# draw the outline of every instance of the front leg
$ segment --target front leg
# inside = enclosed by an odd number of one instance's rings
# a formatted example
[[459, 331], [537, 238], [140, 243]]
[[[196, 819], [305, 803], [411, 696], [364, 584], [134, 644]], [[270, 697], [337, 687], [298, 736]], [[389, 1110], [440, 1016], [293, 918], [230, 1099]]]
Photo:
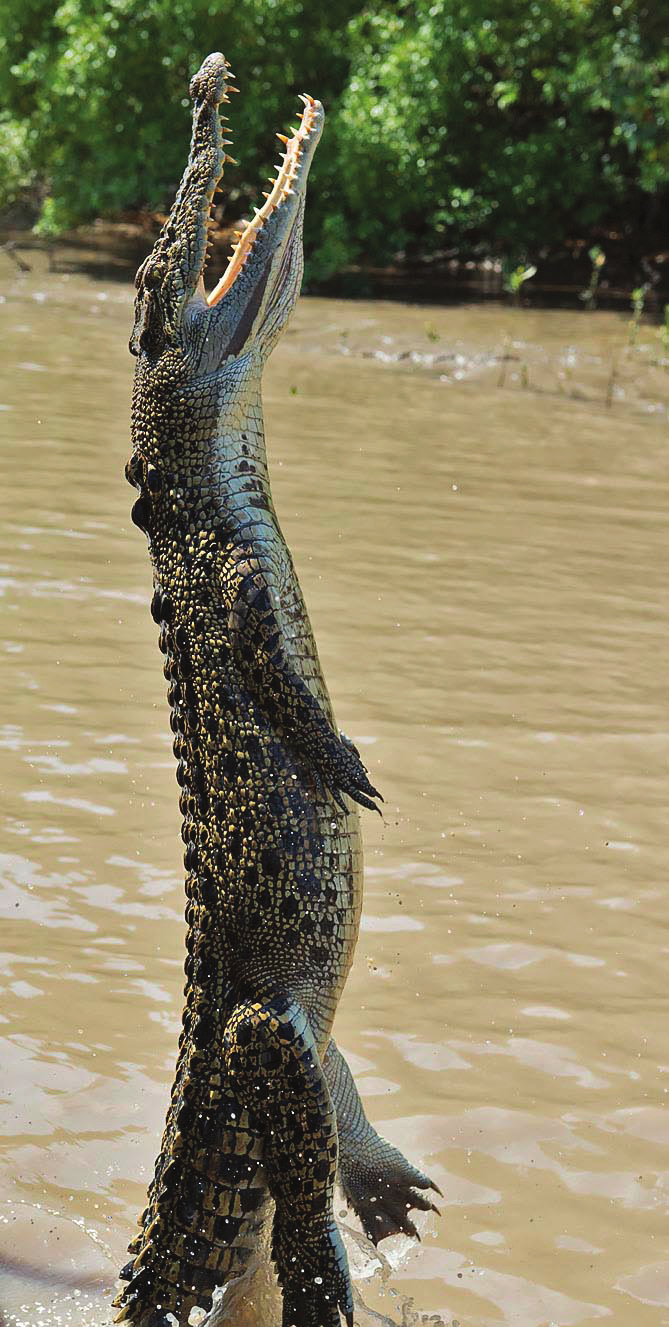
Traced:
[[264, 1166], [269, 1189], [276, 1205], [272, 1252], [283, 1294], [283, 1327], [340, 1327], [340, 1309], [349, 1327], [353, 1324], [352, 1294], [346, 1254], [334, 1219], [333, 1196], [338, 1154], [336, 1116], [307, 1016], [298, 1004], [289, 997], [278, 994], [269, 999], [239, 1003], [228, 1022], [224, 1036], [226, 1066], [241, 1100], [265, 1120]]
[[342, 792], [369, 809], [380, 811], [373, 798], [383, 799], [370, 781], [357, 749], [351, 741], [334, 729], [319, 703], [293, 665], [286, 651], [278, 601], [258, 557], [248, 554], [230, 563], [225, 588], [226, 600], [229, 604], [228, 627], [234, 657], [245, 682], [261, 707], [285, 737], [286, 741], [296, 749], [344, 810]]

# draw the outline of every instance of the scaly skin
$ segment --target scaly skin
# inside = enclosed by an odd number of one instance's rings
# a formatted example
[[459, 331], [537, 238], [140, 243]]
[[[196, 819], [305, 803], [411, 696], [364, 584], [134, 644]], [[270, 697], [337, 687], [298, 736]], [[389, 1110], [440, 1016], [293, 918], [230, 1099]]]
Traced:
[[174, 206], [151, 254], [138, 272], [132, 350], [137, 356], [128, 478], [139, 490], [132, 519], [147, 534], [155, 581], [151, 612], [160, 629], [183, 818], [188, 923], [185, 1004], [174, 1088], [146, 1210], [131, 1248], [117, 1319], [145, 1327], [185, 1326], [193, 1306], [209, 1307], [212, 1291], [245, 1265], [262, 1222], [273, 1218], [272, 1254], [283, 1293], [283, 1327], [340, 1327], [340, 1312], [352, 1324], [352, 1297], [346, 1257], [333, 1215], [333, 1189], [339, 1156], [344, 1191], [373, 1239], [411, 1226], [406, 1209], [433, 1205], [418, 1192], [431, 1182], [379, 1138], [367, 1122], [348, 1070], [330, 1037], [336, 1006], [351, 963], [361, 910], [362, 853], [356, 802], [375, 809], [377, 796], [354, 747], [337, 730], [300, 588], [273, 508], [267, 473], [260, 396], [261, 370], [296, 301], [302, 270], [301, 234], [306, 176], [322, 126], [322, 106], [307, 97], [300, 127], [286, 146], [271, 196], [243, 233], [224, 279], [207, 300], [203, 283], [208, 212], [226, 160], [219, 114], [231, 73], [222, 55], [210, 55], [190, 85], [194, 104], [191, 153]]

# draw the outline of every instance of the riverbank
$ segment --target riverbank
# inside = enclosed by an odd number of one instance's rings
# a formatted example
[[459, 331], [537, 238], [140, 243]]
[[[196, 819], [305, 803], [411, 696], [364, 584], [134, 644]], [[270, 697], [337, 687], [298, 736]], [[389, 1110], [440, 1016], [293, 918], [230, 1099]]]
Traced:
[[[649, 234], [645, 242], [611, 231], [575, 239], [562, 248], [531, 257], [535, 275], [522, 282], [519, 302], [528, 307], [583, 310], [593, 275], [592, 252], [599, 251], [606, 258], [598, 270], [595, 298], [597, 308], [616, 310], [630, 309], [634, 292], [643, 290], [643, 312], [651, 321], [664, 321], [669, 300], [669, 248], [665, 237]], [[339, 298], [374, 298], [437, 304], [484, 301], [512, 302], [506, 287], [508, 266], [501, 256], [446, 249], [438, 256], [410, 259], [401, 254], [388, 266], [352, 265], [325, 280], [310, 276], [308, 262], [305, 286], [309, 293]], [[31, 269], [39, 253], [45, 255], [49, 271], [132, 281], [135, 271], [154, 241], [163, 219], [159, 214], [140, 211], [114, 221], [99, 220], [50, 240], [37, 236], [22, 217], [13, 225], [0, 226], [0, 247], [19, 268]], [[208, 271], [217, 280], [226, 265], [236, 223], [212, 229], [212, 251]]]

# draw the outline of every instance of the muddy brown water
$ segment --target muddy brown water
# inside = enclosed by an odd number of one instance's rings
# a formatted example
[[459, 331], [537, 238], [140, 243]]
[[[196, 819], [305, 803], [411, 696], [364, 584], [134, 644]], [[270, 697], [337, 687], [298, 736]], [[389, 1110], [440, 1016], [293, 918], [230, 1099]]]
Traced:
[[[337, 1031], [375, 1124], [438, 1180], [443, 1214], [420, 1217], [421, 1245], [399, 1236], [374, 1254], [349, 1237], [363, 1327], [381, 1322], [469, 1327], [669, 1324], [669, 1044], [667, 1023], [666, 794], [668, 736], [666, 523], [669, 362], [651, 328], [629, 349], [624, 317], [486, 307], [448, 309], [304, 299], [265, 376], [266, 421], [276, 506], [298, 566], [340, 724], [357, 741], [386, 800], [384, 820], [365, 816], [366, 904], [355, 964], [338, 1012]], [[0, 1314], [11, 1327], [108, 1322], [108, 1296], [143, 1198], [160, 1138], [180, 1023], [184, 928], [177, 792], [144, 540], [129, 520], [131, 497], [122, 475], [128, 444], [130, 286], [73, 275], [19, 272], [2, 256], [1, 519], [3, 820], [0, 1040]]]

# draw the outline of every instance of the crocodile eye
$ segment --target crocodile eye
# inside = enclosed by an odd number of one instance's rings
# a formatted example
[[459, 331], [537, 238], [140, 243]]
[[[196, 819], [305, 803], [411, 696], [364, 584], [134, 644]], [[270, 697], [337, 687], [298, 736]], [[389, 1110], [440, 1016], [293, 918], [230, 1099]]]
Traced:
[[165, 265], [161, 260], [158, 260], [148, 265], [145, 271], [143, 278], [145, 289], [153, 289], [159, 285], [162, 281], [165, 273]]

